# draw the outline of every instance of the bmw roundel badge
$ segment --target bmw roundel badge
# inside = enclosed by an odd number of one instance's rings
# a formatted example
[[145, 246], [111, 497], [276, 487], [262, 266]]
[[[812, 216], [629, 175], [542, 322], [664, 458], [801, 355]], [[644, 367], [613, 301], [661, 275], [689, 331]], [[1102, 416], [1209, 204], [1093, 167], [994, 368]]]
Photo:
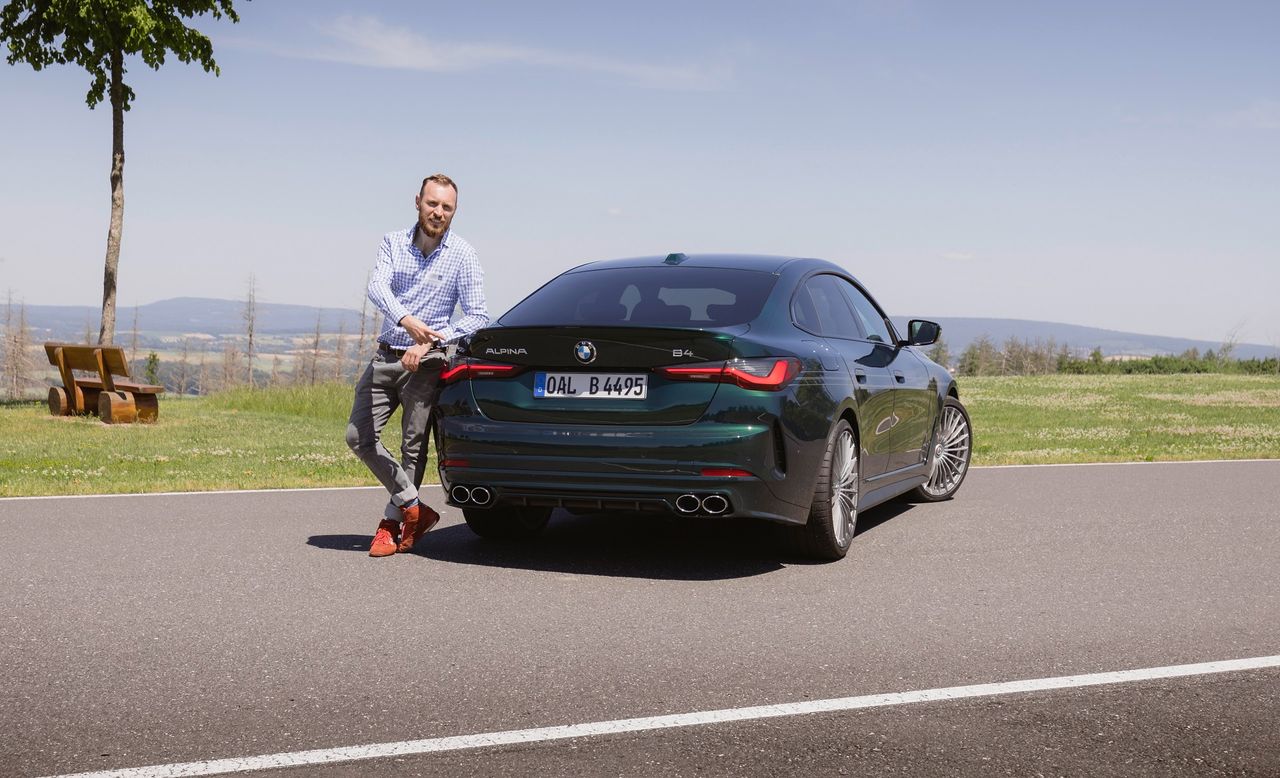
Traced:
[[596, 347], [589, 341], [579, 341], [574, 348], [574, 354], [578, 361], [583, 364], [589, 364], [595, 360], [597, 355]]

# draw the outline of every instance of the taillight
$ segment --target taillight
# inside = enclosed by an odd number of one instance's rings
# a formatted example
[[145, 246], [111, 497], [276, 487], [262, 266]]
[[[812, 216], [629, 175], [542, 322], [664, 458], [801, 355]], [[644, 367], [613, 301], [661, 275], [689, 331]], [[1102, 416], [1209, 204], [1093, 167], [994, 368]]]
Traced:
[[441, 375], [442, 382], [449, 383], [460, 380], [469, 379], [510, 377], [522, 370], [523, 366], [509, 364], [478, 362], [463, 362], [444, 371]]
[[747, 389], [774, 391], [784, 388], [800, 371], [801, 364], [797, 358], [768, 358], [734, 359], [724, 362], [709, 362], [657, 368], [659, 373], [671, 379], [680, 380], [731, 383]]

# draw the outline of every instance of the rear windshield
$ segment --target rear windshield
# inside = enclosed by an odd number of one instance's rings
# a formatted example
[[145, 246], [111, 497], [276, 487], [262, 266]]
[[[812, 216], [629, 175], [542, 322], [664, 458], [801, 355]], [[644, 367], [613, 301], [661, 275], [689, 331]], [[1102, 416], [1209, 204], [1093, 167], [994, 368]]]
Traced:
[[554, 279], [501, 317], [500, 323], [507, 326], [576, 325], [618, 325], [720, 327], [747, 323], [758, 315], [777, 278], [773, 273], [737, 269], [664, 266], [660, 267], [614, 268], [567, 273]]

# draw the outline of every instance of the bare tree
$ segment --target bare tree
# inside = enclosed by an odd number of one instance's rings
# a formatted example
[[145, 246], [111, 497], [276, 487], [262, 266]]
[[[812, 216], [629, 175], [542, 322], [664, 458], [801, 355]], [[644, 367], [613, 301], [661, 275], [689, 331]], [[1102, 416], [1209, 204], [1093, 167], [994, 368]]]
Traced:
[[1219, 364], [1224, 370], [1229, 368], [1234, 353], [1240, 340], [1240, 334], [1245, 322], [1241, 322], [1228, 331], [1218, 351], [1217, 359]]
[[[354, 372], [358, 375], [360, 367], [360, 363], [366, 348], [366, 334], [368, 318], [368, 305], [369, 301], [367, 293], [362, 296], [362, 303], [360, 317], [360, 328], [359, 335], [356, 346], [354, 350]], [[365, 287], [367, 290], [369, 279], [369, 274], [367, 274]]]
[[275, 354], [272, 359], [271, 370], [268, 380], [268, 387], [273, 387], [277, 385], [279, 380], [280, 357], [279, 354]]
[[223, 349], [222, 364], [219, 386], [220, 390], [228, 389], [239, 385], [242, 367], [241, 363], [242, 353], [235, 342], [229, 340]]
[[246, 329], [247, 340], [246, 355], [248, 384], [251, 389], [255, 388], [254, 369], [255, 345], [256, 299], [256, 280], [252, 273], [249, 278], [248, 293], [243, 315]]
[[200, 358], [198, 378], [198, 384], [196, 388], [197, 395], [202, 395], [206, 394], [209, 388], [209, 374], [207, 362], [207, 348], [202, 346]]
[[4, 382], [5, 392], [9, 399], [17, 400], [25, 396], [27, 388], [35, 383], [33, 377], [34, 363], [31, 356], [31, 346], [25, 310], [25, 303], [19, 303], [17, 316], [13, 315], [12, 292], [10, 292], [6, 306], [3, 352], [4, 360]]
[[16, 377], [14, 371], [12, 334], [13, 326], [13, 293], [10, 288], [7, 293], [3, 334], [3, 340], [0, 344], [0, 379], [6, 396], [13, 398], [16, 390]]
[[18, 399], [21, 382], [20, 373], [21, 354], [18, 345], [18, 321], [14, 314], [13, 293], [10, 289], [7, 294], [3, 335], [3, 341], [0, 345], [0, 357], [3, 361], [2, 379], [4, 394], [8, 399]]
[[[138, 306], [135, 304], [133, 312], [131, 332], [130, 352], [129, 361], [132, 371], [132, 367], [136, 362], [138, 358], [137, 353], [139, 341], [138, 320], [139, 313]], [[109, 344], [110, 340], [105, 341]]]
[[184, 336], [182, 350], [179, 362], [179, 369], [176, 389], [179, 396], [185, 395], [187, 391], [189, 363], [190, 343], [190, 338]]
[[309, 359], [309, 375], [308, 377], [309, 385], [314, 385], [316, 381], [316, 376], [319, 357], [319, 353], [321, 333], [321, 318], [318, 312], [314, 338]]
[[336, 381], [340, 381], [344, 378], [346, 367], [346, 347], [345, 322], [340, 321], [337, 341], [335, 347], [332, 379]]

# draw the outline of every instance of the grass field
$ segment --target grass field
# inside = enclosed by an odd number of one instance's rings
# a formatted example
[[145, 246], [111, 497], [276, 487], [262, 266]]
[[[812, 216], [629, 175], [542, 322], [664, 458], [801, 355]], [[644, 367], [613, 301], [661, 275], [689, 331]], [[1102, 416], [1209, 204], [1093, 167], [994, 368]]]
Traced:
[[[106, 426], [95, 418], [53, 418], [42, 403], [0, 405], [0, 496], [326, 486], [374, 485], [375, 481], [342, 441], [352, 392], [346, 384], [277, 390], [240, 391], [196, 399], [162, 399], [159, 424]], [[1105, 461], [1143, 461], [1224, 458], [1280, 458], [1280, 377], [1202, 374], [1161, 376], [1053, 376], [961, 379], [961, 396], [974, 420], [976, 465]], [[393, 452], [399, 444], [397, 413], [384, 441]], [[427, 479], [435, 477], [434, 458]]]
[[[106, 425], [94, 417], [51, 417], [45, 405], [32, 403], [0, 407], [0, 496], [330, 486], [376, 485], [376, 481], [348, 449], [343, 439], [352, 396], [351, 386], [331, 384], [306, 389], [239, 391], [203, 398], [162, 398], [158, 424]], [[399, 413], [384, 433], [384, 444], [393, 451], [399, 451]], [[434, 478], [434, 459], [427, 473]]]
[[1280, 458], [1280, 377], [1213, 374], [1191, 375], [1051, 376], [961, 379], [961, 397], [971, 413], [975, 429], [974, 464], [1004, 464], [1211, 459]]

